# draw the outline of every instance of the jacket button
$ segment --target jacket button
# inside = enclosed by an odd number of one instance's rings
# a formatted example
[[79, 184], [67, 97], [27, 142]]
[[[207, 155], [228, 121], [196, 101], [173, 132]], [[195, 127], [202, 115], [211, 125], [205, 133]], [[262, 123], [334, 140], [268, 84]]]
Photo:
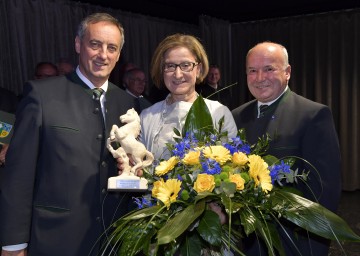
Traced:
[[98, 140], [100, 140], [104, 137], [103, 136], [102, 134], [98, 134], [97, 137]]
[[104, 188], [102, 190], [102, 194], [105, 194], [107, 190]]

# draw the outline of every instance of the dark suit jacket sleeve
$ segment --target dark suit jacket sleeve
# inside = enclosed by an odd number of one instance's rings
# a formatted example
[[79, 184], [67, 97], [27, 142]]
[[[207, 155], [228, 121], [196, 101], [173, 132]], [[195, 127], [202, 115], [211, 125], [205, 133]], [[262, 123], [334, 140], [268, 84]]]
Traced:
[[[28, 83], [25, 87], [24, 97], [18, 108], [14, 132], [7, 155], [7, 163], [5, 169], [1, 171], [2, 177], [0, 187], [0, 244], [9, 245], [29, 242], [32, 238], [37, 247], [33, 246], [32, 255], [38, 255], [35, 250], [49, 250], [66, 245], [61, 255], [71, 255], [77, 250], [89, 251], [110, 221], [114, 220], [129, 209], [131, 195], [121, 195], [121, 201], [118, 194], [106, 193], [107, 178], [117, 175], [116, 162], [104, 146], [106, 137], [109, 133], [112, 124], [119, 124], [119, 116], [132, 107], [133, 103], [125, 92], [110, 83], [106, 96], [107, 113], [106, 118], [107, 123], [106, 132], [103, 137], [103, 125], [102, 117], [95, 113], [95, 107], [90, 90], [61, 76], [45, 81], [35, 81]], [[121, 203], [121, 207], [116, 207]]]
[[[32, 201], [33, 189], [33, 184], [35, 177], [37, 150], [39, 147], [40, 126], [42, 114], [38, 106], [41, 104], [37, 93], [33, 91], [30, 84], [24, 86], [25, 92], [28, 95], [19, 106], [18, 113], [15, 123], [15, 128], [14, 133], [7, 155], [6, 167], [3, 171], [3, 175], [2, 182], [11, 179], [12, 183], [0, 184], [0, 189], [8, 191], [14, 196], [11, 198], [2, 198], [6, 194], [1, 192], [0, 209], [7, 209], [7, 211], [1, 211], [0, 222], [1, 230], [2, 240], [3, 244], [15, 244], [29, 242], [29, 233], [31, 222]], [[17, 220], [5, 223], [1, 223], [4, 219], [9, 220]], [[22, 211], [12, 211], [8, 209], [17, 209], [21, 207]], [[18, 148], [17, 152], [13, 152], [12, 148]], [[11, 223], [17, 223], [17, 225], [7, 226]], [[16, 167], [17, 172], [10, 172]], [[17, 233], [12, 231], [17, 229]], [[24, 106], [27, 106], [25, 111]], [[16, 125], [20, 123], [23, 125]]]
[[[320, 109], [312, 119], [309, 126], [308, 126], [302, 141], [303, 157], [311, 163], [315, 165], [320, 177], [316, 177], [316, 174], [310, 176], [311, 179], [321, 179], [321, 185], [315, 186], [317, 185], [311, 187], [319, 197], [320, 204], [335, 212], [339, 203], [341, 191], [341, 166], [340, 151], [337, 133], [335, 129], [331, 112], [329, 108], [324, 106], [324, 107]], [[310, 185], [314, 184], [314, 180], [309, 180]]]

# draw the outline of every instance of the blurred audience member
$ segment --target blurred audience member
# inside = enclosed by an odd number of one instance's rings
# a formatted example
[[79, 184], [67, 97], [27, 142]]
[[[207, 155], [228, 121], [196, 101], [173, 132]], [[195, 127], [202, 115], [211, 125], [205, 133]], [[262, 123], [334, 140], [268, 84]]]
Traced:
[[54, 76], [58, 76], [59, 74], [58, 69], [56, 65], [50, 62], [39, 62], [36, 66], [35, 68], [34, 79], [41, 79]]
[[232, 103], [228, 100], [230, 99], [229, 94], [230, 96], [229, 91], [225, 90], [221, 91], [219, 91], [221, 88], [220, 84], [221, 74], [220, 70], [218, 66], [213, 64], [214, 65], [210, 65], [208, 74], [205, 80], [202, 84], [197, 85], [196, 88], [197, 92], [203, 96], [201, 97], [207, 98], [211, 100], [215, 100], [220, 102], [225, 105], [226, 105], [230, 108], [229, 104]]
[[[198, 91], [203, 97], [207, 97], [215, 93], [218, 89], [220, 87], [219, 84], [221, 77], [220, 69], [215, 65], [210, 65], [208, 74], [206, 78], [204, 83], [203, 83], [197, 87]], [[218, 100], [217, 94], [216, 94], [208, 98], [214, 100]]]
[[65, 75], [70, 73], [74, 71], [75, 68], [74, 67], [73, 63], [66, 59], [60, 59], [57, 63], [58, 75]]
[[146, 77], [144, 71], [138, 68], [134, 68], [125, 72], [123, 78], [122, 83], [128, 93], [135, 98], [135, 107], [136, 111], [140, 114], [141, 111], [146, 108], [152, 105], [152, 104], [149, 100], [145, 98], [143, 94], [144, 94], [147, 84], [147, 82]]
[[131, 62], [127, 62], [123, 64], [122, 64], [120, 68], [119, 75], [120, 80], [119, 80], [121, 85], [119, 86], [123, 89], [125, 89], [125, 86], [123, 84], [124, 79], [122, 78], [124, 78], [124, 74], [128, 71], [135, 68], [137, 68], [139, 67], [135, 64]]

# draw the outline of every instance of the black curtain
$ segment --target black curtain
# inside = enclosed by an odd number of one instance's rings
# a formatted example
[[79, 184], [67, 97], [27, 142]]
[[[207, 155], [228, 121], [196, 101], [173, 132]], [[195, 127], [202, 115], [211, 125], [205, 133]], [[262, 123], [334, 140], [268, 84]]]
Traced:
[[77, 66], [77, 57], [74, 47], [74, 41], [79, 23], [86, 16], [95, 12], [107, 12], [118, 18], [124, 27], [125, 33], [125, 42], [120, 59], [110, 79], [114, 83], [119, 84], [119, 71], [121, 63], [131, 62], [136, 64], [148, 74], [151, 57], [156, 46], [165, 36], [178, 32], [192, 34], [198, 36], [199, 32], [198, 26], [136, 14], [68, 0], [0, 0], [0, 32], [1, 36], [0, 45], [1, 52], [0, 59], [0, 86], [14, 92], [18, 95], [22, 93], [22, 87], [25, 81], [33, 79], [35, 64], [42, 61], [49, 61], [55, 63], [62, 58], [69, 59]]

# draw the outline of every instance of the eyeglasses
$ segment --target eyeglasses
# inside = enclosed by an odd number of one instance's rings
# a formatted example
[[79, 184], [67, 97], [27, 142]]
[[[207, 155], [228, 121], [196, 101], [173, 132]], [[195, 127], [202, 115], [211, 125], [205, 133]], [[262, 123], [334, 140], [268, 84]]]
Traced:
[[147, 84], [147, 80], [143, 80], [138, 78], [133, 78], [135, 79], [128, 79], [132, 81], [133, 81], [138, 84], [141, 83]]
[[167, 72], [175, 72], [177, 67], [179, 67], [181, 71], [185, 72], [189, 72], [193, 70], [195, 66], [196, 66], [200, 63], [187, 62], [183, 62], [179, 64], [169, 63], [165, 63], [164, 66], [164, 71]]

